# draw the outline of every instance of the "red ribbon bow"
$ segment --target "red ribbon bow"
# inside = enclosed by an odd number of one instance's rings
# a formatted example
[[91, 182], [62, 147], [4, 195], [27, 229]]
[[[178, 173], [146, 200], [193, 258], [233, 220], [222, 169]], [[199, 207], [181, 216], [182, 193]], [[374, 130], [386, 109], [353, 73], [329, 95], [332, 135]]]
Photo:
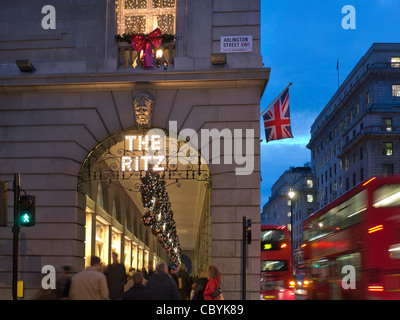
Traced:
[[132, 46], [135, 51], [140, 52], [143, 50], [143, 60], [144, 68], [148, 68], [153, 66], [153, 56], [152, 47], [159, 47], [162, 41], [161, 36], [162, 34], [160, 29], [156, 28], [146, 37], [139, 35], [133, 35], [131, 38]]

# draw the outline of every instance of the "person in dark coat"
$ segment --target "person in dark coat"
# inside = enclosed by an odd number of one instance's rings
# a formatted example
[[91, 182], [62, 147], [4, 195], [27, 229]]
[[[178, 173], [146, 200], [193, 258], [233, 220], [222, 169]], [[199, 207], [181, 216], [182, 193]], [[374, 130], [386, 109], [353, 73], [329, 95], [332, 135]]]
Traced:
[[201, 270], [199, 272], [199, 277], [195, 280], [194, 287], [194, 291], [193, 300], [204, 300], [204, 296], [203, 295], [206, 287], [208, 283], [208, 277], [207, 273]]
[[123, 296], [123, 300], [151, 300], [153, 299], [152, 295], [150, 291], [147, 287], [143, 285], [143, 280], [144, 278], [142, 273], [138, 272], [137, 272], [133, 274], [133, 279], [134, 285], [130, 289], [125, 292]]
[[110, 299], [113, 300], [118, 300], [122, 299], [124, 292], [124, 287], [127, 281], [127, 277], [125, 267], [118, 262], [118, 255], [115, 251], [112, 254], [112, 264], [108, 266], [104, 273], [106, 277], [109, 291]]
[[176, 283], [168, 273], [168, 268], [166, 262], [161, 262], [157, 267], [155, 272], [148, 280], [147, 286], [151, 292], [154, 300], [180, 300], [180, 296], [178, 288]]
[[179, 289], [179, 283], [177, 275], [176, 276], [176, 271], [170, 266], [168, 267], [169, 271], [169, 274], [176, 283], [176, 284]]
[[178, 282], [178, 286], [180, 294], [182, 300], [188, 300], [189, 296], [190, 296], [191, 284], [190, 278], [185, 265], [183, 263], [179, 265], [177, 272]]

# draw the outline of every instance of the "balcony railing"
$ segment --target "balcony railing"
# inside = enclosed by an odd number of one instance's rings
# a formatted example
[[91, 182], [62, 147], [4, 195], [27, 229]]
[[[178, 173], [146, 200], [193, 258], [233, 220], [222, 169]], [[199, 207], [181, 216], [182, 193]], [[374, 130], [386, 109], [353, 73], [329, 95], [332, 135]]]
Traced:
[[[118, 69], [133, 69], [144, 70], [143, 65], [142, 53], [133, 50], [132, 45], [127, 43], [118, 43]], [[173, 69], [174, 65], [175, 51], [175, 42], [170, 42], [165, 44], [164, 44], [158, 48], [154, 48], [153, 51], [154, 66], [148, 70], [166, 70]]]

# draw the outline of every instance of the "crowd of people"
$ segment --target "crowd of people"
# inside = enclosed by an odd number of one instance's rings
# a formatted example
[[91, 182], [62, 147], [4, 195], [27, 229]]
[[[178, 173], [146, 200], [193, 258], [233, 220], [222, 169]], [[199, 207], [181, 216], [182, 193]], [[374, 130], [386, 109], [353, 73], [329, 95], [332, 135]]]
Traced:
[[141, 273], [131, 268], [129, 274], [127, 274], [124, 266], [118, 262], [118, 253], [112, 252], [112, 263], [105, 268], [102, 263], [100, 258], [95, 256], [91, 257], [91, 262], [89, 267], [73, 275], [70, 267], [66, 266], [62, 268], [62, 275], [58, 282], [56, 290], [43, 292], [37, 299], [85, 300], [220, 300], [224, 298], [220, 287], [221, 274], [216, 266], [210, 265], [207, 273], [199, 269], [197, 277], [193, 277], [189, 274], [185, 264], [180, 264], [177, 270], [168, 265], [164, 262], [159, 263], [154, 272], [150, 266], [148, 271], [144, 268]]

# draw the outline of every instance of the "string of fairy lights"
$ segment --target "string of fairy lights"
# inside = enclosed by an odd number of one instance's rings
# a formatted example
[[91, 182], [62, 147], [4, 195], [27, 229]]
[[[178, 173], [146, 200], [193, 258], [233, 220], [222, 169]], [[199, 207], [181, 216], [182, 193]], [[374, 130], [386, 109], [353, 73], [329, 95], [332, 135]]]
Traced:
[[175, 34], [175, 21], [176, 7], [175, 0], [116, 0], [118, 19], [118, 33], [121, 35], [125, 33], [144, 34], [149, 33], [158, 27], [161, 29], [162, 33], [171, 34]]
[[162, 247], [167, 251], [172, 261], [178, 265], [181, 261], [181, 250], [175, 222], [173, 218], [173, 213], [171, 209], [171, 205], [166, 187], [166, 181], [156, 172], [147, 171], [145, 176], [141, 178], [140, 192], [145, 213], [141, 221], [146, 225], [151, 227], [152, 232], [157, 238]]

